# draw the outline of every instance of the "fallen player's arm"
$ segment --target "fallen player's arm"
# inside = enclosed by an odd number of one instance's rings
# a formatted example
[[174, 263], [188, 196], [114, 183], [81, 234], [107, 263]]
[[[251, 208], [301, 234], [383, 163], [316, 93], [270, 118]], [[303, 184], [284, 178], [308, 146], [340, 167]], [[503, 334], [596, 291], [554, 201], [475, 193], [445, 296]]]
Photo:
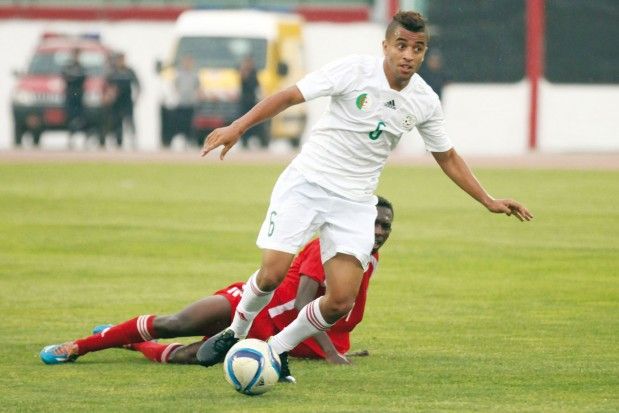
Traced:
[[[299, 311], [307, 304], [315, 299], [319, 286], [318, 282], [311, 278], [302, 274], [301, 274], [295, 302], [295, 308]], [[349, 360], [338, 352], [326, 332], [323, 331], [316, 333], [313, 337], [325, 353], [325, 360], [330, 363], [337, 364], [350, 364]]]

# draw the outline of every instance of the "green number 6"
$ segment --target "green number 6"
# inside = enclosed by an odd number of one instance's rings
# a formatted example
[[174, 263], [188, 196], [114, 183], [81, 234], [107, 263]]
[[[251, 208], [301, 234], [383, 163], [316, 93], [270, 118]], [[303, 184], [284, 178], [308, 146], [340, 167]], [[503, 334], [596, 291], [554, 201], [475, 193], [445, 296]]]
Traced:
[[269, 238], [273, 234], [275, 227], [274, 219], [277, 215], [277, 213], [276, 211], [272, 211], [269, 218], [269, 227], [268, 234]]
[[381, 121], [379, 121], [377, 125], [375, 130], [369, 133], [369, 137], [371, 140], [375, 140], [379, 138], [383, 131], [386, 125], [385, 122]]

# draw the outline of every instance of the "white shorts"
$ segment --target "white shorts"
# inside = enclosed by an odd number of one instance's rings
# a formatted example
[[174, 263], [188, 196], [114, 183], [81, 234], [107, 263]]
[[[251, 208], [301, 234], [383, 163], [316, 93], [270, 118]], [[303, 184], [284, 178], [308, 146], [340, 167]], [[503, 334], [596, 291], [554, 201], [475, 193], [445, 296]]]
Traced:
[[279, 177], [272, 192], [269, 208], [257, 239], [257, 247], [296, 254], [299, 249], [309, 241], [318, 230], [320, 234], [322, 263], [339, 253], [347, 254], [358, 258], [365, 272], [368, 265], [374, 243], [374, 225], [377, 213], [374, 201], [358, 202], [349, 200], [306, 180], [304, 176], [293, 166], [289, 166]]

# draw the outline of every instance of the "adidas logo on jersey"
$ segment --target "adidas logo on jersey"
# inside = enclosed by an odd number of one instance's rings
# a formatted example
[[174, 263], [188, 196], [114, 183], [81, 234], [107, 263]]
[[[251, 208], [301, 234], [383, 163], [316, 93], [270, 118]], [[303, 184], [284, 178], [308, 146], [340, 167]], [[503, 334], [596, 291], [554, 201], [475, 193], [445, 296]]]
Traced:
[[384, 104], [384, 106], [390, 109], [391, 109], [395, 110], [396, 108], [395, 102], [394, 100], [390, 100]]

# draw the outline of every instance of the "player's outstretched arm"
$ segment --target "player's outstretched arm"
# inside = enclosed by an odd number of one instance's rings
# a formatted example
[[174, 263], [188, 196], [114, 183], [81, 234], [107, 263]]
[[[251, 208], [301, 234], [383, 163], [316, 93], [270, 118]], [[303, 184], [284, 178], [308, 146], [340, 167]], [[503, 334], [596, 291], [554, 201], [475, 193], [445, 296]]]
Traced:
[[526, 207], [515, 201], [510, 199], [495, 199], [486, 192], [463, 159], [462, 159], [453, 148], [445, 152], [432, 152], [433, 156], [446, 175], [468, 194], [481, 203], [490, 211], [494, 213], [503, 213], [509, 216], [513, 215], [521, 221], [530, 221], [533, 217]]
[[316, 334], [312, 337], [321, 347], [325, 354], [325, 361], [331, 364], [351, 364], [351, 362], [346, 355], [339, 353], [333, 344], [330, 338], [326, 332], [323, 331]]
[[284, 110], [291, 106], [304, 102], [304, 97], [296, 86], [292, 86], [274, 94], [257, 103], [251, 110], [233, 122], [228, 126], [216, 129], [206, 137], [201, 154], [201, 156], [204, 156], [214, 149], [223, 146], [220, 156], [222, 160], [228, 152], [247, 130], [253, 126], [273, 117]]
[[[299, 284], [297, 288], [297, 295], [295, 299], [295, 309], [300, 310], [307, 304], [315, 299], [319, 285], [317, 281], [308, 276], [301, 274]], [[350, 362], [345, 355], [340, 354], [335, 347], [327, 333], [323, 331], [317, 333], [312, 337], [320, 346], [325, 354], [325, 359], [328, 363], [335, 364], [350, 364]]]

